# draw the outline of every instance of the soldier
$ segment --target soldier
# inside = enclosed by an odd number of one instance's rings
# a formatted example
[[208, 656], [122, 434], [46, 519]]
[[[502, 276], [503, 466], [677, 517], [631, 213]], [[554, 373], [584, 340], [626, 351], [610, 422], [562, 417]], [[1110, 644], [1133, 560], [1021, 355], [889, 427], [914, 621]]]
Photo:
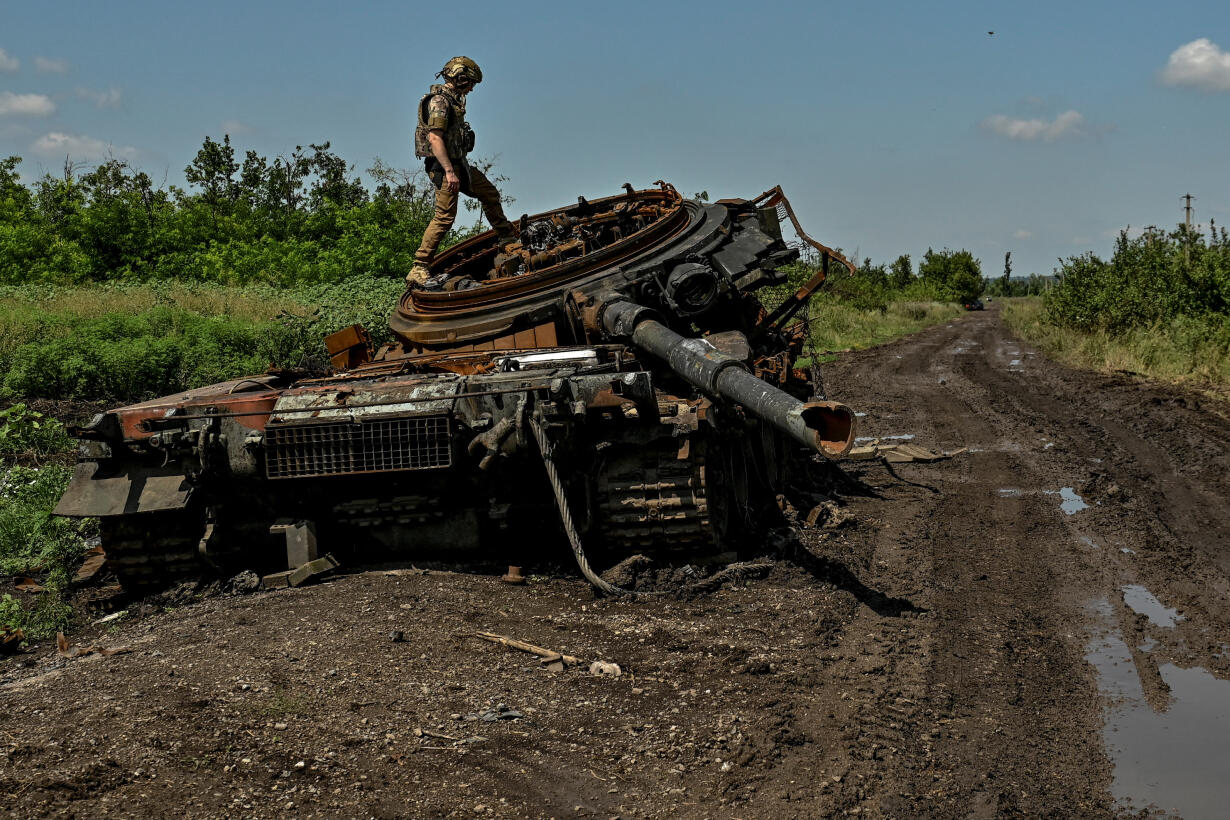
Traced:
[[516, 240], [516, 231], [503, 212], [499, 192], [480, 170], [469, 165], [465, 157], [474, 147], [474, 133], [465, 119], [467, 93], [483, 79], [479, 65], [467, 57], [459, 56], [449, 60], [438, 75], [445, 83], [433, 85], [420, 101], [415, 139], [415, 155], [425, 159], [425, 169], [437, 190], [434, 215], [424, 234], [414, 265], [406, 278], [408, 286], [428, 289], [438, 289], [442, 283], [430, 281], [428, 267], [434, 259], [438, 246], [455, 221], [458, 205], [458, 192], [479, 199], [486, 219], [497, 232], [497, 243], [501, 247]]

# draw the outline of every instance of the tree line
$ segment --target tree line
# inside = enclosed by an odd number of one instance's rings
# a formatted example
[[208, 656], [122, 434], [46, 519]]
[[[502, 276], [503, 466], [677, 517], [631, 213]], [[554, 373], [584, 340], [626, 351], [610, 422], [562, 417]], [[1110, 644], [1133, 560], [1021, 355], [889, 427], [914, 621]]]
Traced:
[[159, 185], [124, 159], [110, 158], [90, 170], [67, 159], [60, 174], [46, 173], [26, 186], [18, 174], [21, 156], [0, 159], [0, 284], [46, 283], [71, 284], [117, 280], [175, 279], [232, 284], [265, 283], [282, 285], [333, 282], [352, 275], [399, 276], [408, 270], [433, 208], [434, 190], [422, 173], [396, 169], [379, 160], [367, 172], [376, 184], [370, 191], [347, 162], [331, 150], [330, 142], [297, 147], [288, 155], [269, 159], [249, 149], [240, 160], [227, 135], [220, 142], [208, 137], [184, 172], [189, 189]]

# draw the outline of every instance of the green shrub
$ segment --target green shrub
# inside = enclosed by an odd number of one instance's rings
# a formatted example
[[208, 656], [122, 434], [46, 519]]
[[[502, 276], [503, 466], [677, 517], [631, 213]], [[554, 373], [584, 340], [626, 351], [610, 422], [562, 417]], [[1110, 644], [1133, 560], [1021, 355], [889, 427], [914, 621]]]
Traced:
[[38, 412], [30, 410], [21, 402], [0, 411], [0, 458], [19, 456], [42, 456], [67, 450], [72, 446], [72, 440], [68, 438], [63, 424]]

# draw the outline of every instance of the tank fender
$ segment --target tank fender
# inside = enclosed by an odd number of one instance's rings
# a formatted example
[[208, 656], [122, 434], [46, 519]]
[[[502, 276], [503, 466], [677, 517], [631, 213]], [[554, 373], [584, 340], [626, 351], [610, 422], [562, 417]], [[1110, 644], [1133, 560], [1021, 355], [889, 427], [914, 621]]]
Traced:
[[125, 465], [119, 474], [107, 474], [99, 462], [78, 462], [68, 488], [54, 510], [54, 514], [71, 517], [98, 517], [183, 509], [188, 504], [193, 488], [177, 465], [162, 467], [133, 464]]

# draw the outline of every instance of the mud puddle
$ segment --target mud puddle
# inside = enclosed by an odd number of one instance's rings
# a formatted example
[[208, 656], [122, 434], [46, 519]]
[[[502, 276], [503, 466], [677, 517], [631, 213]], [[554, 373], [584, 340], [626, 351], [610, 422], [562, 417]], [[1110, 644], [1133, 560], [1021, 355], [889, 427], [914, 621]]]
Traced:
[[1136, 613], [1147, 617], [1151, 623], [1158, 627], [1169, 628], [1173, 627], [1183, 618], [1178, 613], [1177, 609], [1166, 607], [1144, 586], [1134, 584], [1124, 586], [1121, 591], [1126, 605]]
[[[1225, 752], [1230, 734], [1230, 681], [1219, 680], [1202, 668], [1183, 669], [1170, 663], [1159, 665], [1160, 677], [1170, 691], [1166, 711], [1157, 711], [1149, 706], [1130, 649], [1112, 623], [1112, 608], [1104, 598], [1090, 606], [1103, 631], [1091, 641], [1085, 658], [1097, 671], [1099, 686], [1108, 701], [1103, 738], [1114, 766], [1112, 794], [1124, 809], [1156, 808], [1191, 820], [1225, 816], [1225, 807], [1230, 801], [1230, 780], [1225, 777]], [[1154, 644], [1148, 640], [1137, 650], [1147, 652]]]
[[1057, 491], [1044, 491], [1049, 495], [1053, 495], [1058, 494], [1061, 499], [1060, 507], [1063, 512], [1068, 515], [1072, 515], [1088, 508], [1089, 506], [1080, 495], [1075, 492], [1074, 488], [1070, 487], [1064, 487]]

